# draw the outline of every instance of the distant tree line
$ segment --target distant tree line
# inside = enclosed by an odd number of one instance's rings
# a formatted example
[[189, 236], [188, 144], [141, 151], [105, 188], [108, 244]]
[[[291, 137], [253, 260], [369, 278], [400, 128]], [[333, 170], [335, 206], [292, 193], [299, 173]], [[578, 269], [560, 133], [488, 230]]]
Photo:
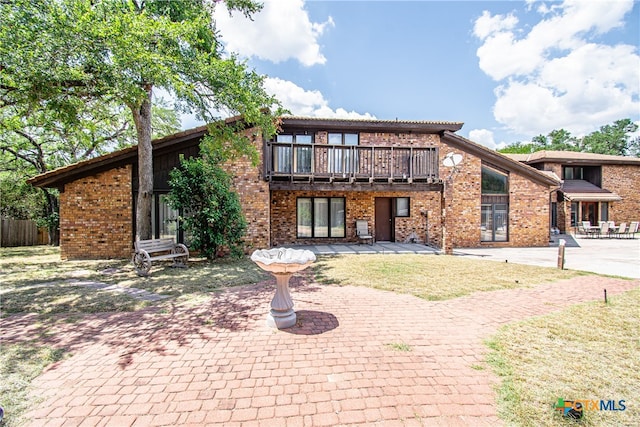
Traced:
[[570, 132], [564, 129], [554, 130], [545, 135], [541, 134], [533, 138], [531, 142], [515, 142], [497, 151], [504, 153], [527, 154], [542, 150], [586, 152], [600, 154], [631, 156], [640, 157], [640, 137], [630, 135], [638, 130], [638, 125], [627, 118], [616, 121], [612, 124], [601, 126], [600, 129], [580, 138], [572, 136]]

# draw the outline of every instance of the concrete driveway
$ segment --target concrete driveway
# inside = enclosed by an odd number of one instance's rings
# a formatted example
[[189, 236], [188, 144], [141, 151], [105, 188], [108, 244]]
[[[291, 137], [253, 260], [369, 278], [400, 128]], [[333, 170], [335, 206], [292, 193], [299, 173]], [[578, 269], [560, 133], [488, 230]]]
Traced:
[[[553, 236], [549, 247], [535, 248], [456, 248], [453, 254], [461, 256], [469, 256], [492, 260], [550, 267], [557, 267], [558, 241], [563, 238], [566, 242], [565, 257], [565, 269], [588, 271], [602, 274], [633, 278], [640, 278], [640, 239], [604, 239], [585, 238], [581, 236], [563, 235]], [[409, 244], [385, 242], [377, 242], [372, 245], [342, 244], [295, 246], [299, 249], [308, 249], [319, 255], [362, 254], [380, 253], [385, 254], [435, 254], [440, 253], [439, 249], [419, 244]]]
[[553, 242], [550, 247], [536, 248], [468, 248], [456, 249], [453, 253], [457, 255], [479, 257], [490, 260], [553, 267], [557, 267], [558, 249], [558, 240], [563, 238], [567, 242], [565, 252], [565, 269], [579, 270], [631, 278], [640, 278], [640, 239], [602, 239], [586, 238], [581, 236], [561, 235], [553, 237]]

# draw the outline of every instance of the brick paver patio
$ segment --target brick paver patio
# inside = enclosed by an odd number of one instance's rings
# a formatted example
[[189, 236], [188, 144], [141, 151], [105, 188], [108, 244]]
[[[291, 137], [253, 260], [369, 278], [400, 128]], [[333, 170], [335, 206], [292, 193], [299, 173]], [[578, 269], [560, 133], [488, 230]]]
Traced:
[[[305, 276], [292, 278], [292, 294], [298, 315], [298, 325], [288, 330], [274, 331], [264, 324], [275, 281], [214, 293], [207, 302], [184, 307], [166, 302], [153, 309], [133, 313], [97, 315], [72, 324], [60, 322], [57, 333], [49, 337], [50, 344], [69, 348], [73, 356], [51, 367], [34, 381], [36, 392], [46, 399], [28, 415], [33, 426], [265, 425], [271, 426], [398, 425], [499, 425], [493, 388], [497, 381], [489, 369], [479, 369], [487, 351], [482, 342], [505, 323], [555, 311], [574, 303], [602, 298], [604, 287], [611, 296], [638, 286], [640, 282], [598, 277], [582, 277], [532, 288], [487, 292], [442, 302], [430, 302], [410, 296], [364, 288], [318, 285]], [[14, 316], [1, 321], [5, 342], [35, 339], [38, 332], [31, 316]]]

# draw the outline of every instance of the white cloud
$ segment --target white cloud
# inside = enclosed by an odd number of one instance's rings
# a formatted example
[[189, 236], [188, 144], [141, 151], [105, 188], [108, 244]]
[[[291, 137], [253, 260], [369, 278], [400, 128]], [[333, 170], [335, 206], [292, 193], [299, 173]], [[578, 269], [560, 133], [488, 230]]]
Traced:
[[512, 15], [502, 16], [504, 15], [498, 15], [492, 16], [488, 11], [484, 11], [481, 17], [476, 20], [473, 32], [475, 36], [481, 39], [484, 39], [497, 32], [513, 29], [518, 23], [518, 19]]
[[330, 108], [328, 102], [320, 91], [316, 90], [306, 90], [292, 82], [276, 78], [266, 78], [264, 84], [265, 90], [276, 97], [282, 103], [283, 107], [287, 109], [294, 115], [307, 117], [330, 118], [371, 119], [376, 117], [368, 113], [363, 114], [353, 111], [348, 111], [343, 108], [338, 108], [334, 110]]
[[253, 15], [251, 20], [236, 12], [231, 17], [224, 3], [217, 4], [214, 14], [215, 21], [228, 51], [234, 52], [246, 57], [255, 57], [277, 63], [293, 58], [305, 66], [309, 66], [326, 63], [326, 59], [322, 53], [318, 39], [328, 27], [334, 26], [333, 18], [328, 17], [327, 21], [320, 23], [311, 22], [302, 0], [273, 0], [264, 2], [264, 7], [260, 12]]
[[485, 129], [474, 129], [469, 131], [468, 135], [468, 139], [495, 150], [505, 147], [507, 144], [504, 142], [496, 143], [494, 138], [494, 134], [492, 131]]
[[480, 68], [488, 75], [499, 83], [495, 90], [497, 99], [493, 110], [495, 119], [513, 132], [530, 135], [545, 134], [552, 130], [563, 128], [579, 136], [619, 119], [637, 116], [639, 110], [640, 83], [638, 77], [640, 62], [637, 46], [620, 44], [610, 45], [595, 42], [597, 36], [624, 25], [624, 18], [633, 8], [633, 1], [590, 1], [568, 0], [563, 3], [538, 7], [537, 11], [545, 16], [527, 32], [518, 26], [518, 20], [514, 16], [495, 15], [485, 12], [476, 21], [473, 34], [483, 42], [477, 51]]

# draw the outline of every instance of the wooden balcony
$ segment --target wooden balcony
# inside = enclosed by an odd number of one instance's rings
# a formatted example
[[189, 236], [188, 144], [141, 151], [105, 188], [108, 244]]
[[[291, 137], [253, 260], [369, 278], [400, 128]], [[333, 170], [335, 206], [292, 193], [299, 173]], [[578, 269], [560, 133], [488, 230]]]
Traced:
[[271, 182], [326, 183], [347, 183], [351, 184], [364, 183], [373, 184], [377, 183], [392, 184], [400, 183], [409, 184], [419, 183], [436, 184], [440, 183], [438, 171], [438, 147], [395, 147], [373, 146], [341, 146], [322, 144], [299, 144], [268, 142], [265, 151], [265, 178]]

